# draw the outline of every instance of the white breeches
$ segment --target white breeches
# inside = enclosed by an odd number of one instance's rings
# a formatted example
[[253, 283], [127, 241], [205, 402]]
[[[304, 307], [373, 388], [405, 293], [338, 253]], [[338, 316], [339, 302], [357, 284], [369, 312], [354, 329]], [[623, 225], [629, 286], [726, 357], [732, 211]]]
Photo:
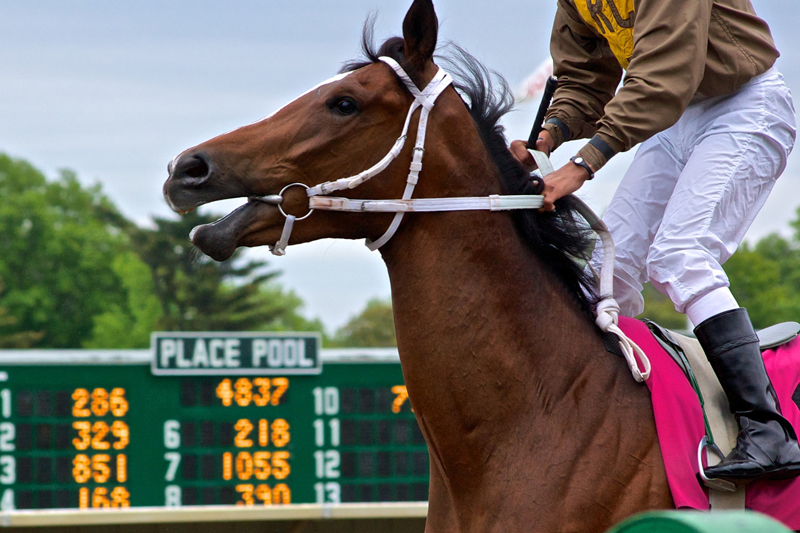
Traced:
[[[637, 317], [643, 310], [642, 287], [649, 280], [656, 289], [670, 297], [677, 311], [685, 312], [687, 304], [715, 290], [729, 287], [728, 279], [721, 266], [734, 253], [784, 168], [796, 136], [795, 114], [790, 92], [784, 83], [782, 75], [773, 67], [732, 94], [691, 105], [675, 125], [642, 144], [603, 217], [616, 243], [615, 296], [624, 315]], [[602, 253], [596, 253], [592, 263], [597, 269]]]

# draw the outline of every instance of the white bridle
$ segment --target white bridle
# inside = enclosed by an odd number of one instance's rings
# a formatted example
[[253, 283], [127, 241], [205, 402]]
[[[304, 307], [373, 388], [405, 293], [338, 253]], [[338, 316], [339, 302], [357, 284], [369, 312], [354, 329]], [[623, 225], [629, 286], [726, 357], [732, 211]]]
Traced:
[[[433, 212], [479, 210], [500, 211], [518, 209], [532, 209], [542, 207], [542, 195], [517, 195], [509, 196], [493, 195], [485, 197], [435, 198], [411, 199], [421, 171], [429, 115], [437, 99], [453, 81], [449, 74], [440, 68], [424, 90], [420, 91], [402, 67], [391, 57], [380, 57], [381, 61], [390, 66], [414, 97], [406, 117], [401, 134], [390, 150], [378, 163], [356, 175], [327, 182], [311, 187], [297, 183], [286, 186], [279, 195], [259, 198], [269, 203], [281, 203], [283, 194], [287, 188], [294, 186], [304, 187], [309, 198], [309, 211], [304, 218], [316, 209], [334, 211], [374, 213], [396, 213], [385, 234], [374, 241], [367, 240], [366, 245], [372, 250], [378, 249], [391, 239], [399, 227], [405, 212]], [[405, 144], [412, 116], [421, 107], [412, 160], [402, 199], [378, 200], [362, 200], [326, 196], [334, 192], [353, 189], [367, 181], [387, 168], [400, 154]], [[286, 218], [281, 238], [275, 245], [269, 248], [274, 255], [284, 255], [295, 221], [301, 220], [280, 210]]]
[[[424, 90], [420, 91], [402, 67], [391, 57], [378, 58], [391, 67], [414, 97], [406, 118], [401, 135], [387, 154], [378, 163], [356, 175], [327, 182], [312, 187], [299, 183], [288, 184], [278, 195], [257, 198], [268, 203], [277, 204], [286, 220], [280, 240], [269, 248], [274, 255], [284, 255], [295, 221], [305, 219], [316, 209], [333, 211], [396, 214], [385, 234], [374, 241], [367, 240], [366, 244], [372, 251], [380, 248], [395, 234], [406, 212], [434, 212], [479, 210], [500, 211], [520, 209], [535, 209], [543, 206], [543, 195], [492, 195], [485, 197], [456, 197], [411, 199], [421, 171], [428, 119], [436, 100], [453, 81], [441, 67]], [[599, 217], [584, 203], [576, 197], [578, 210], [600, 237], [604, 248], [604, 258], [600, 278], [601, 300], [598, 305], [596, 323], [601, 330], [617, 335], [624, 356], [635, 380], [640, 382], [648, 379], [651, 369], [647, 356], [618, 326], [619, 304], [613, 299], [614, 244], [608, 229]], [[334, 192], [353, 189], [386, 169], [392, 161], [398, 157], [404, 147], [412, 115], [419, 107], [421, 109], [413, 155], [404, 193], [401, 199], [385, 200], [365, 200], [326, 196]], [[284, 191], [294, 186], [305, 187], [309, 202], [309, 212], [300, 219], [286, 213], [281, 206]], [[553, 170], [547, 154], [531, 150], [542, 177]], [[644, 370], [640, 370], [635, 357], [641, 359]]]

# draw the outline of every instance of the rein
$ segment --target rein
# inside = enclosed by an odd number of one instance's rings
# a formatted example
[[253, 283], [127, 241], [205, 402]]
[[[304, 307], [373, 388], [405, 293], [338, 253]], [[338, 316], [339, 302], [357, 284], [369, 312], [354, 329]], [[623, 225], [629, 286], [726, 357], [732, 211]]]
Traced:
[[[543, 197], [539, 195], [525, 195], [451, 198], [411, 199], [422, 169], [428, 119], [437, 99], [453, 80], [441, 67], [424, 90], [419, 90], [403, 68], [393, 58], [382, 56], [379, 60], [392, 68], [414, 98], [406, 117], [401, 135], [387, 154], [378, 163], [356, 175], [327, 182], [311, 187], [299, 183], [291, 184], [284, 188], [279, 195], [257, 198], [268, 203], [281, 205], [283, 192], [291, 186], [305, 187], [309, 202], [309, 211], [303, 219], [316, 209], [346, 212], [384, 213], [393, 212], [395, 216], [385, 233], [375, 241], [367, 240], [366, 246], [375, 251], [388, 242], [396, 232], [406, 212], [434, 212], [476, 210], [503, 211], [517, 209], [534, 209], [542, 206]], [[405, 145], [412, 115], [421, 108], [412, 160], [402, 199], [376, 200], [356, 200], [340, 197], [327, 197], [330, 193], [353, 189], [385, 170], [393, 160], [397, 158]], [[284, 255], [295, 221], [300, 220], [281, 211], [286, 218], [281, 239], [269, 249], [275, 255]]]
[[[651, 364], [644, 351], [618, 327], [620, 308], [613, 296], [613, 288], [615, 253], [615, 246], [611, 235], [605, 223], [580, 198], [574, 196], [576, 209], [600, 238], [603, 249], [603, 261], [599, 278], [600, 300], [595, 309], [597, 316], [595, 322], [602, 331], [616, 335], [619, 340], [621, 350], [633, 377], [638, 382], [643, 382], [649, 378], [651, 371]], [[534, 150], [529, 150], [537, 165], [539, 174], [542, 178], [554, 170], [547, 154]], [[641, 360], [644, 370], [640, 370], [636, 359], [636, 355]]]
[[[374, 242], [367, 239], [366, 246], [375, 251], [388, 242], [397, 231], [406, 212], [438, 212], [476, 210], [503, 211], [521, 209], [536, 209], [543, 205], [543, 195], [492, 195], [485, 197], [455, 197], [411, 199], [422, 169], [428, 119], [437, 99], [454, 80], [441, 67], [425, 89], [419, 90], [403, 68], [393, 58], [382, 56], [379, 60], [390, 66], [414, 97], [406, 117], [401, 135], [386, 155], [376, 164], [358, 174], [310, 187], [301, 183], [293, 183], [286, 186], [276, 195], [253, 198], [277, 206], [285, 219], [281, 239], [269, 249], [276, 256], [284, 255], [295, 222], [307, 218], [316, 209], [332, 211], [374, 213], [396, 213], [386, 232]], [[598, 305], [596, 323], [602, 331], [615, 334], [620, 339], [620, 346], [633, 376], [638, 383], [646, 380], [651, 372], [650, 363], [644, 352], [618, 328], [619, 304], [613, 299], [614, 244], [606, 225], [586, 204], [577, 198], [577, 209], [601, 239], [604, 250], [604, 261], [601, 269], [600, 282], [601, 300]], [[412, 115], [421, 108], [414, 149], [404, 192], [401, 199], [369, 200], [327, 196], [334, 192], [353, 189], [385, 170], [400, 154], [405, 145]], [[300, 218], [286, 213], [282, 208], [283, 195], [290, 187], [304, 187], [309, 198], [309, 212]], [[542, 177], [554, 169], [546, 154], [531, 150]], [[639, 369], [635, 355], [642, 361], [644, 372]]]

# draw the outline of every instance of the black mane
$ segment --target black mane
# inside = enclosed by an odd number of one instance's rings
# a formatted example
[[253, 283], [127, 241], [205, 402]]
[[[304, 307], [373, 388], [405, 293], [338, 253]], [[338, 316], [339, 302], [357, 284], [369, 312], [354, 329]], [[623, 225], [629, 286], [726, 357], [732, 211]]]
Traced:
[[[500, 119], [513, 108], [514, 100], [507, 82], [497, 73], [488, 69], [466, 51], [451, 42], [446, 47], [448, 55], [436, 57], [437, 63], [444, 65], [455, 81], [454, 86], [464, 100], [487, 149], [500, 172], [505, 194], [535, 194], [528, 173], [510, 153]], [[593, 309], [597, 300], [595, 284], [585, 268], [594, 240], [590, 229], [574, 208], [574, 197], [570, 195], [557, 201], [555, 212], [541, 213], [535, 210], [515, 210], [513, 214], [518, 231], [547, 268], [563, 283], [585, 311], [593, 315]], [[362, 48], [367, 60], [346, 62], [341, 71], [351, 71], [378, 62], [380, 56], [388, 56], [399, 62], [410, 76], [414, 77], [413, 67], [406, 62], [403, 54], [404, 42], [399, 36], [386, 40], [376, 51], [373, 41], [373, 18], [369, 17], [362, 36]]]

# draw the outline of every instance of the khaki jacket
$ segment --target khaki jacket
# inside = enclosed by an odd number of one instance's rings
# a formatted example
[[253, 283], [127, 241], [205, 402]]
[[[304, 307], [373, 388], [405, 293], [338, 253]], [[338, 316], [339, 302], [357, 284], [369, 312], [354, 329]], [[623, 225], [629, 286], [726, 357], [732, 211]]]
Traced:
[[[729, 94], [754, 77], [767, 71], [779, 56], [766, 23], [756, 15], [750, 0], [559, 0], [551, 40], [551, 52], [559, 82], [547, 119], [558, 119], [569, 131], [569, 139], [595, 137], [579, 152], [597, 171], [616, 153], [624, 151], [675, 124], [692, 100]], [[565, 141], [564, 132], [556, 124], [548, 123], [546, 127], [558, 145]], [[617, 91], [624, 67], [626, 71], [621, 89]]]

